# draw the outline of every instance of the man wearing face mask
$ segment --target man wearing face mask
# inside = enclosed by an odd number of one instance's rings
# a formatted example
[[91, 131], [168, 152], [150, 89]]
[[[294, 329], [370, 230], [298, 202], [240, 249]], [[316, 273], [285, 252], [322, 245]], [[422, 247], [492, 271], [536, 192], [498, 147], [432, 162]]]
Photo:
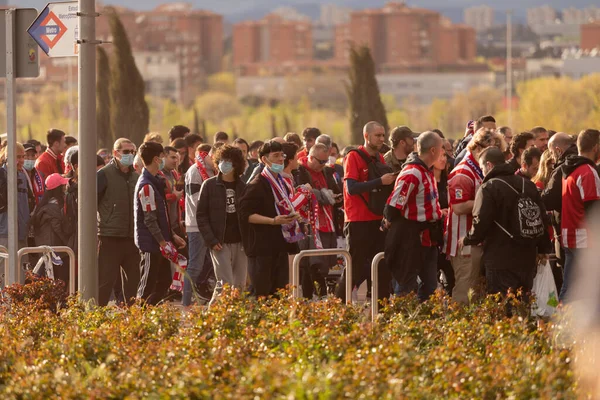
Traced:
[[24, 143], [25, 155], [23, 168], [27, 176], [29, 188], [32, 194], [30, 208], [32, 211], [41, 199], [45, 191], [43, 179], [35, 167], [35, 163], [37, 158], [37, 151], [35, 145], [28, 143]]
[[99, 272], [99, 305], [103, 306], [107, 305], [117, 280], [125, 298], [120, 300], [128, 301], [136, 295], [140, 274], [139, 270], [140, 256], [134, 241], [134, 223], [133, 206], [135, 198], [134, 193], [135, 186], [139, 176], [134, 170], [133, 165], [136, 149], [135, 145], [128, 139], [122, 138], [116, 140], [113, 147], [113, 159], [104, 167], [97, 172], [99, 234], [98, 266]]
[[262, 146], [259, 153], [260, 159], [265, 166], [262, 172], [249, 183], [240, 199], [239, 212], [244, 248], [248, 257], [248, 272], [253, 289], [253, 294], [257, 296], [266, 296], [275, 294], [278, 290], [284, 288], [289, 283], [289, 270], [288, 255], [297, 252], [297, 246], [294, 241], [301, 234], [297, 220], [298, 215], [295, 211], [290, 199], [291, 194], [290, 189], [281, 175], [284, 169], [284, 163], [285, 159], [282, 144], [272, 140]]

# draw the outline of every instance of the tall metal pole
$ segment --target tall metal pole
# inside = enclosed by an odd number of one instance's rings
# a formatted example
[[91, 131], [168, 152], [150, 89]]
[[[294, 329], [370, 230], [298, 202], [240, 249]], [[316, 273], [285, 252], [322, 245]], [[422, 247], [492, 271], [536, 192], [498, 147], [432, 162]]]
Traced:
[[7, 181], [8, 207], [7, 211], [8, 225], [8, 252], [9, 256], [8, 260], [5, 264], [5, 281], [7, 285], [16, 283], [19, 275], [17, 258], [18, 246], [18, 225], [17, 192], [16, 143], [16, 63], [14, 50], [15, 46], [16, 9], [7, 9], [5, 16], [6, 22], [6, 104], [7, 130]]
[[74, 135], [74, 129], [75, 109], [73, 91], [73, 68], [74, 66], [72, 58], [67, 58], [68, 74], [68, 93], [69, 113], [68, 111], [69, 117], [69, 135]]
[[79, 72], [78, 90], [79, 98], [79, 131], [78, 140], [79, 144], [78, 217], [78, 239], [79, 249], [78, 258], [79, 272], [78, 287], [83, 300], [98, 299], [97, 234], [97, 200], [96, 155], [97, 138], [96, 133], [96, 38], [95, 21], [96, 15], [95, 0], [79, 0], [79, 24], [80, 44], [78, 68]]
[[512, 57], [512, 9], [507, 12], [507, 32], [506, 37], [507, 47], [507, 65], [506, 69], [507, 91], [506, 95], [508, 104], [508, 126], [512, 128], [512, 104], [513, 82]]

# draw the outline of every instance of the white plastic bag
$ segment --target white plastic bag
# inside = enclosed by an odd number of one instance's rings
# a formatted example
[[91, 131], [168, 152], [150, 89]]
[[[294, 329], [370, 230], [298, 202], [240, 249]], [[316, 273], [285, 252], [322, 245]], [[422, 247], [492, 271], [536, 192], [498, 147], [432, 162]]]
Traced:
[[551, 268], [550, 263], [546, 261], [545, 265], [538, 266], [537, 273], [533, 282], [533, 291], [536, 296], [536, 307], [533, 314], [544, 317], [549, 317], [555, 312], [558, 304], [558, 295], [556, 286]]

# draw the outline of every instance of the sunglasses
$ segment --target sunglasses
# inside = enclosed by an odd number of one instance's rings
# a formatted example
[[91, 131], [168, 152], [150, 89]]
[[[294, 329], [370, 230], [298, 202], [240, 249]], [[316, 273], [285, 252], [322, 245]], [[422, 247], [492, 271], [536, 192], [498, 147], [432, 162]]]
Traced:
[[321, 160], [315, 157], [313, 157], [320, 165], [324, 165], [328, 163], [329, 160], [328, 159], [324, 160]]

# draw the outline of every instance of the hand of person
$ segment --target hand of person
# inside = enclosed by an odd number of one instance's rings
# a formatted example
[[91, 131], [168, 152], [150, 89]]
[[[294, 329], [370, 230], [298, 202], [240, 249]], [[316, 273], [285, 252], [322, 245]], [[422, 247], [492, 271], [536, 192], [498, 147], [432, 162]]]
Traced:
[[460, 238], [458, 242], [458, 249], [460, 253], [464, 247], [464, 237], [462, 238]]
[[172, 194], [174, 194], [178, 200], [181, 199], [181, 198], [183, 194], [183, 190], [178, 191], [178, 190], [173, 189]]
[[278, 215], [278, 216], [274, 218], [273, 223], [274, 221], [274, 225], [285, 225], [290, 224], [297, 218], [297, 214], [292, 214], [294, 215]]
[[545, 265], [547, 261], [548, 263], [549, 257], [549, 255], [547, 254], [538, 254], [537, 257], [537, 265]]
[[442, 212], [443, 217], [447, 217], [448, 215], [448, 209], [446, 208], [441, 210]]
[[396, 179], [397, 175], [398, 174], [390, 173], [386, 173], [388, 174], [384, 174], [381, 178], [383, 186], [384, 185], [390, 185], [394, 183]]
[[391, 227], [391, 223], [386, 219], [384, 218], [382, 221], [381, 226], [382, 230], [387, 230]]
[[186, 244], [185, 240], [180, 237], [179, 236], [174, 234], [173, 237], [173, 242], [177, 247], [179, 249], [183, 248], [187, 245]]
[[215, 251], [221, 251], [223, 248], [221, 244], [219, 243], [218, 243], [211, 248]]

